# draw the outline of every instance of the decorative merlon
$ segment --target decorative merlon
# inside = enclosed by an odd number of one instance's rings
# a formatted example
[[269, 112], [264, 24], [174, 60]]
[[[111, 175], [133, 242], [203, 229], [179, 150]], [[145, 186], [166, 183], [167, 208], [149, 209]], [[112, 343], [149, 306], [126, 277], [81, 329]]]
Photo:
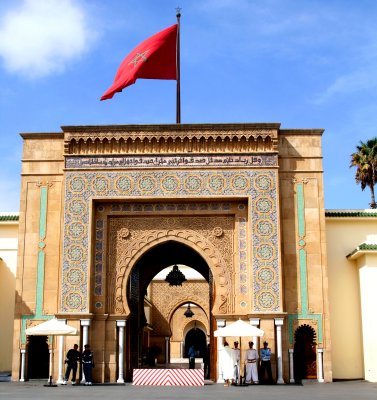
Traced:
[[278, 133], [280, 124], [184, 124], [180, 125], [120, 125], [98, 126], [72, 126], [62, 127], [64, 134], [64, 155], [113, 154], [149, 154], [184, 153], [188, 152], [199, 153], [219, 153], [278, 152]]

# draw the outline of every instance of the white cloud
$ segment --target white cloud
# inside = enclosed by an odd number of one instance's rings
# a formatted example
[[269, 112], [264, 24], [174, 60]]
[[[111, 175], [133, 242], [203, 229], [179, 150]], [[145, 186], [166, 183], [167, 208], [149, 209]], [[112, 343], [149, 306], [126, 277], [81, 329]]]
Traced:
[[28, 78], [36, 78], [63, 71], [67, 65], [86, 51], [94, 35], [87, 25], [87, 17], [76, 1], [70, 0], [24, 0], [21, 5], [8, 11], [0, 21], [0, 56], [3, 60], [4, 66], [9, 72], [21, 75]]
[[377, 78], [375, 73], [376, 69], [373, 63], [373, 68], [369, 68], [360, 70], [353, 71], [352, 73], [347, 74], [338, 77], [327, 87], [323, 93], [318, 96], [313, 102], [315, 104], [320, 104], [324, 103], [331, 98], [336, 96], [353, 94], [353, 93], [365, 90], [375, 89], [377, 86]]

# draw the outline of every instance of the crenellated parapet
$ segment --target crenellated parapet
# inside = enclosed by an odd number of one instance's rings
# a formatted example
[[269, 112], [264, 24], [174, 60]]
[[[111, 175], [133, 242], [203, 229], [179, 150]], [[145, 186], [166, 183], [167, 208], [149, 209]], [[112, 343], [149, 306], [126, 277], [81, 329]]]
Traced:
[[85, 126], [75, 127], [67, 126], [62, 128], [64, 132], [64, 155], [145, 154], [202, 153], [273, 153], [278, 151], [278, 136], [279, 124], [222, 124], [214, 125], [198, 124], [192, 125], [137, 125]]

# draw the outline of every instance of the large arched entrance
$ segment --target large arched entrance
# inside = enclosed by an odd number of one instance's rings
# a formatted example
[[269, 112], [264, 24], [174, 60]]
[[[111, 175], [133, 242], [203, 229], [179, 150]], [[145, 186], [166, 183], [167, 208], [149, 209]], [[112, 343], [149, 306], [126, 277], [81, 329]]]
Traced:
[[[200, 320], [207, 325], [208, 335], [210, 335], [210, 312], [212, 305], [212, 275], [208, 265], [202, 256], [190, 246], [174, 240], [168, 240], [149, 249], [138, 259], [131, 272], [127, 286], [127, 299], [130, 309], [130, 314], [127, 324], [127, 355], [126, 379], [132, 379], [132, 369], [144, 367], [146, 362], [150, 366], [152, 358], [156, 358], [157, 362], [166, 364], [171, 361], [171, 354], [177, 351], [177, 332], [183, 329], [185, 318], [183, 311], [178, 314], [177, 310], [184, 304], [189, 302], [198, 304], [200, 312]], [[154, 279], [158, 273], [174, 265], [186, 266], [200, 274], [201, 279], [188, 279], [180, 285], [171, 285], [163, 279], [158, 280]], [[195, 329], [195, 325], [185, 335], [185, 340], [181, 344], [186, 350], [188, 342], [197, 344], [198, 357], [204, 354], [207, 343], [206, 334], [200, 329]], [[187, 357], [184, 350], [181, 357]]]
[[[215, 202], [199, 202], [159, 203], [126, 203], [122, 205], [110, 203], [102, 203], [96, 207], [95, 225], [99, 227], [97, 232], [96, 253], [93, 259], [95, 271], [100, 271], [94, 278], [101, 276], [100, 272], [106, 270], [106, 307], [103, 306], [99, 283], [97, 295], [93, 297], [93, 307], [100, 313], [101, 307], [108, 312], [110, 324], [125, 324], [125, 342], [123, 347], [123, 369], [118, 365], [109, 372], [116, 375], [122, 371], [126, 381], [132, 381], [132, 371], [152, 363], [156, 358], [158, 364], [165, 364], [173, 357], [184, 358], [184, 338], [180, 339], [173, 335], [178, 322], [171, 314], [185, 303], [193, 303], [203, 310], [206, 327], [207, 342], [211, 341], [211, 332], [216, 329], [215, 317], [236, 313], [236, 287], [233, 276], [236, 249], [238, 245], [244, 247], [244, 239], [236, 240], [236, 226], [247, 210], [243, 201]], [[162, 279], [157, 285], [153, 281], [156, 275], [165, 269], [170, 269], [175, 265], [190, 267], [202, 276], [202, 282], [184, 282], [182, 286], [171, 287]], [[210, 363], [215, 366], [217, 350], [216, 342], [212, 340]], [[119, 328], [115, 333], [116, 337], [113, 343], [117, 345]], [[217, 378], [213, 367], [213, 379]], [[162, 209], [162, 213], [153, 212]], [[101, 260], [107, 262], [100, 265]]]

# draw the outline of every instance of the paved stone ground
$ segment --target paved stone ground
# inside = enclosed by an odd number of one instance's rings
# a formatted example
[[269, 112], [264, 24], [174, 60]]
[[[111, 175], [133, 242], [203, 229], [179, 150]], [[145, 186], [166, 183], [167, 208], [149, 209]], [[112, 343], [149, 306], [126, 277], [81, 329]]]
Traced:
[[0, 382], [0, 399], [8, 400], [25, 399], [73, 399], [134, 400], [158, 399], [169, 400], [215, 400], [226, 399], [277, 400], [377, 400], [377, 383], [372, 383], [361, 381], [326, 383], [305, 383], [301, 386], [297, 385], [250, 386], [244, 387], [225, 387], [221, 384], [207, 384], [202, 387], [156, 387], [132, 386], [132, 384], [120, 385], [114, 385], [72, 386], [44, 387], [45, 381], [22, 382]]

